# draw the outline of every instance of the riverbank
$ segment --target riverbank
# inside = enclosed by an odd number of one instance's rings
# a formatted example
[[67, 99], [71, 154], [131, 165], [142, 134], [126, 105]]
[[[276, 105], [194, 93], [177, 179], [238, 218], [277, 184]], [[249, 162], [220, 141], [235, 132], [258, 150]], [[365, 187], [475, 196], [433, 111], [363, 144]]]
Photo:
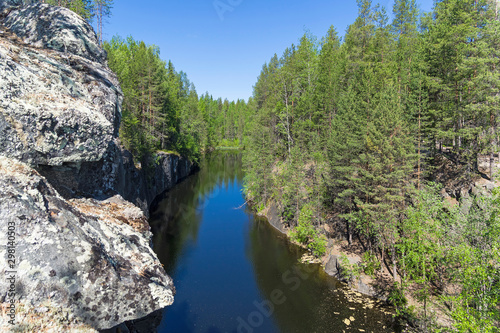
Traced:
[[[460, 295], [461, 285], [451, 283], [451, 278], [441, 271], [445, 279], [428, 281], [430, 290], [422, 297], [422, 286], [418, 284], [409, 276], [402, 276], [406, 271], [404, 259], [398, 258], [398, 269], [394, 271], [394, 257], [391, 257], [391, 251], [387, 251], [383, 254], [378, 250], [371, 255], [367, 248], [367, 242], [363, 243], [359, 236], [355, 234], [350, 243], [345, 225], [336, 221], [333, 216], [314, 226], [321, 235], [328, 235], [326, 254], [318, 258], [325, 272], [343, 281], [356, 291], [395, 304], [398, 310], [398, 315], [410, 325], [422, 330], [445, 329], [453, 329], [460, 324], [453, 309], [450, 305], [454, 297]], [[496, 220], [494, 215], [489, 215], [497, 204], [498, 193], [493, 189], [499, 185], [479, 176], [466, 183], [458, 184], [452, 174], [438, 173], [439, 178], [443, 181], [444, 187], [432, 194], [430, 207], [439, 206], [438, 212], [443, 214], [440, 218], [454, 223], [457, 218], [468, 219], [472, 210], [483, 221]], [[282, 210], [277, 203], [271, 201], [257, 213], [265, 217], [273, 227], [290, 238], [292, 229], [285, 225], [284, 220], [279, 215]], [[444, 169], [452, 169], [451, 163], [444, 161]], [[444, 239], [435, 241], [437, 245], [448, 242]], [[421, 224], [429, 223], [427, 217], [422, 219]], [[466, 269], [466, 267], [456, 266], [455, 269]], [[312, 261], [312, 255], [305, 260]], [[370, 275], [364, 273], [371, 271]]]
[[151, 215], [150, 222], [153, 234], [154, 249], [165, 268], [176, 284], [176, 302], [164, 310], [158, 332], [222, 332], [247, 331], [281, 333], [324, 332], [335, 330], [363, 330], [367, 332], [394, 332], [398, 330], [392, 317], [393, 308], [359, 293], [351, 292], [337, 280], [326, 274], [318, 264], [305, 264], [300, 261], [304, 251], [247, 208], [242, 193], [244, 174], [241, 168], [241, 154], [233, 151], [216, 151], [201, 162], [200, 171], [179, 184], [166, 194]]
[[[359, 250], [359, 244], [354, 244], [349, 250], [347, 240], [327, 238], [327, 248], [325, 254], [319, 258], [312, 259], [312, 255], [308, 262], [315, 263], [319, 262], [324, 270], [327, 274], [336, 278], [345, 283], [352, 289], [370, 297], [374, 297], [386, 302], [391, 284], [389, 280], [388, 271], [384, 271], [380, 277], [374, 278], [361, 272], [355, 272], [356, 278], [351, 280], [350, 276], [354, 273], [346, 271], [350, 268], [362, 262], [362, 257]], [[275, 202], [271, 202], [256, 214], [266, 218], [270, 225], [280, 232], [288, 237], [292, 241], [290, 235], [291, 229], [287, 227], [282, 223], [282, 219], [278, 215], [278, 206]], [[347, 259], [347, 263], [340, 260], [344, 255]], [[302, 244], [294, 242], [296, 245], [308, 249]], [[350, 265], [351, 267], [345, 267]]]

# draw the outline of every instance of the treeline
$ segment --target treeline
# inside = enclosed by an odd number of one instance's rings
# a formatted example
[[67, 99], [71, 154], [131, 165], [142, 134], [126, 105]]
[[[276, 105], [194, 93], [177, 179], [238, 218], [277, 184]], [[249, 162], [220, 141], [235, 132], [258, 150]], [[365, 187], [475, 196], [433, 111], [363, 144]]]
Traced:
[[188, 79], [186, 73], [176, 71], [172, 63], [163, 61], [160, 57], [160, 49], [154, 45], [147, 45], [130, 37], [125, 40], [119, 37], [114, 37], [109, 41], [103, 41], [103, 20], [111, 15], [113, 0], [19, 0], [24, 5], [42, 3], [69, 8], [89, 22], [95, 24], [99, 41], [108, 54], [108, 65], [117, 74], [124, 96], [120, 137], [125, 147], [132, 152], [137, 161], [142, 161], [151, 156], [157, 151], [162, 150], [181, 154], [196, 162], [201, 153], [219, 147], [241, 147], [251, 111], [244, 100], [232, 101], [215, 99], [207, 93], [199, 97], [194, 86]]
[[108, 65], [118, 76], [124, 95], [122, 107], [122, 121], [120, 129], [120, 137], [123, 144], [139, 161], [159, 150], [175, 151], [196, 162], [202, 152], [208, 151], [220, 145], [229, 146], [238, 146], [242, 139], [249, 110], [245, 101], [230, 102], [220, 99], [215, 99], [207, 93], [199, 97], [194, 86], [188, 79], [184, 72], [177, 72], [172, 63], [161, 60], [159, 47], [152, 45], [147, 45], [130, 37], [125, 40], [115, 36], [111, 41], [103, 43], [108, 55]]
[[437, 296], [453, 319], [456, 331], [498, 332], [499, 321], [500, 271], [498, 199], [481, 196], [464, 200], [460, 206], [444, 205], [439, 189], [429, 181], [437, 179], [439, 165], [450, 165], [466, 184], [479, 177], [479, 157], [490, 157], [490, 170], [481, 176], [492, 179], [493, 155], [498, 149], [499, 77], [500, 28], [496, 1], [478, 0], [436, 0], [433, 13], [421, 14], [414, 0], [395, 0], [391, 24], [385, 9], [367, 0], [358, 0], [359, 16], [349, 27], [342, 42], [333, 26], [320, 41], [306, 32], [298, 44], [288, 47], [280, 58], [276, 54], [265, 64], [254, 88], [253, 106], [256, 110], [252, 122], [244, 158], [246, 195], [261, 209], [272, 201], [280, 203], [282, 219], [294, 230], [293, 237], [307, 244], [319, 256], [325, 250], [324, 238], [315, 226], [327, 223], [344, 230], [350, 243], [356, 238], [365, 246], [367, 259], [376, 257], [390, 268], [397, 291], [411, 291], [424, 305], [424, 317], [428, 318], [427, 306], [430, 296]]

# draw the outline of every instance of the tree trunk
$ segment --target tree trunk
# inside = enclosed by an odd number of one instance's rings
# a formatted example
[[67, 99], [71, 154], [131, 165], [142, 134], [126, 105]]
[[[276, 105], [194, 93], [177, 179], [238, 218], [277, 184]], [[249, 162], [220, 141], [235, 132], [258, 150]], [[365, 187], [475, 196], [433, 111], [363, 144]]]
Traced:
[[490, 181], [493, 181], [493, 174], [494, 158], [495, 140], [494, 115], [490, 111], [490, 150], [490, 161], [489, 165], [490, 173]]
[[347, 221], [348, 237], [348, 244], [351, 245], [352, 245], [352, 228], [350, 223], [348, 222]]
[[392, 273], [394, 282], [396, 282], [397, 276], [396, 258], [396, 251], [394, 246], [393, 245], [392, 252], [392, 266], [393, 264], [392, 271], [393, 271]]
[[[419, 93], [419, 99], [418, 120], [418, 160], [417, 181], [417, 189], [420, 190], [420, 186], [421, 168], [421, 109], [422, 105], [421, 104], [421, 90]], [[420, 84], [421, 86], [421, 81]]]

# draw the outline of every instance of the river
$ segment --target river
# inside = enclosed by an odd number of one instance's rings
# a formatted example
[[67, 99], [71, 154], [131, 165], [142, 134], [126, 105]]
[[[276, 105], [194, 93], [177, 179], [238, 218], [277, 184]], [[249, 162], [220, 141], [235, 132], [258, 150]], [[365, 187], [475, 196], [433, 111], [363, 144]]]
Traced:
[[240, 333], [263, 332], [305, 333], [316, 332], [392, 332], [397, 330], [389, 308], [377, 306], [375, 300], [351, 293], [338, 281], [324, 273], [318, 264], [302, 264], [298, 261], [304, 250], [292, 244], [265, 220], [254, 215], [246, 205], [242, 190], [244, 173], [242, 169], [240, 153], [223, 151], [214, 153], [202, 161], [200, 171], [185, 180], [166, 193], [152, 214], [150, 222], [154, 236], [154, 249], [169, 275], [173, 278], [176, 291], [174, 304], [164, 309], [158, 327], [158, 332], [198, 332], [203, 333], [236, 332]]

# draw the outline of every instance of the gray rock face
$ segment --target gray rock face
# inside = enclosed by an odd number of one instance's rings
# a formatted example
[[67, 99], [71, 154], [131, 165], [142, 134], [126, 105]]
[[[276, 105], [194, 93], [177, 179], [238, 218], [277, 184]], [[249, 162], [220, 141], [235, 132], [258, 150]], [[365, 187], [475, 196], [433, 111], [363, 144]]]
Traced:
[[263, 211], [259, 214], [267, 219], [271, 226], [272, 226], [277, 230], [283, 234], [286, 234], [285, 227], [284, 229], [284, 224], [282, 223], [281, 218], [278, 214], [278, 205], [273, 200], [268, 207]]
[[[186, 158], [172, 154], [160, 153], [155, 156], [155, 160], [148, 163], [152, 166], [150, 170], [142, 169], [138, 174], [137, 170], [130, 165], [131, 159], [131, 155], [126, 158], [127, 163], [123, 163], [124, 171], [126, 175], [125, 179], [133, 179], [139, 175], [136, 184], [141, 184], [141, 186], [132, 187], [130, 182], [126, 183], [116, 182], [115, 188], [127, 199], [143, 209], [143, 211], [147, 211], [154, 199], [159, 195], [165, 191], [172, 188], [176, 184], [191, 174], [193, 170], [193, 164]], [[121, 156], [128, 156], [125, 153]]]
[[[140, 209], [118, 197], [105, 201], [82, 199], [64, 200], [43, 177], [27, 165], [5, 157], [0, 158], [0, 226], [6, 226], [8, 222], [14, 222], [17, 236], [16, 243], [17, 266], [16, 285], [16, 299], [22, 304], [28, 304], [38, 308], [61, 308], [73, 315], [69, 323], [82, 322], [99, 329], [110, 328], [124, 321], [139, 318], [172, 303], [174, 292], [171, 279], [167, 276], [156, 255], [149, 246], [150, 236], [149, 226]], [[5, 298], [8, 287], [6, 279], [0, 279], [0, 296]], [[7, 233], [3, 231], [0, 235], [0, 244], [7, 244]], [[6, 259], [6, 249], [4, 245], [0, 249], [0, 258]], [[0, 265], [0, 275], [5, 276], [6, 266]], [[19, 309], [18, 318], [24, 313]]]
[[331, 276], [340, 277], [340, 269], [341, 271], [339, 264], [338, 256], [334, 255], [330, 255], [327, 262], [325, 266], [325, 272]]
[[[339, 280], [347, 282], [347, 278], [346, 278], [344, 273], [345, 269], [342, 264], [341, 257], [336, 255], [330, 255], [325, 265], [325, 271], [326, 273], [339, 279]], [[361, 261], [357, 258], [353, 257], [347, 257], [348, 260], [350, 265], [357, 265]]]
[[[101, 59], [103, 55], [75, 47], [63, 52], [41, 49], [32, 45], [43, 47], [48, 43], [54, 44], [52, 48], [58, 49], [49, 37], [55, 35], [67, 45], [79, 45], [76, 41], [89, 27], [79, 16], [64, 8], [53, 8], [46, 5], [38, 5], [10, 12], [4, 23], [20, 33], [25, 33], [30, 44], [26, 44], [9, 30], [0, 29], [0, 101], [0, 153], [21, 160], [32, 165], [61, 165], [65, 163], [81, 163], [101, 160], [118, 131], [121, 113], [122, 94], [116, 77], [103, 62], [97, 62], [88, 59]], [[45, 37], [30, 29], [44, 18], [48, 20], [55, 16], [44, 33]], [[42, 17], [36, 19], [38, 9]]]
[[40, 48], [50, 49], [83, 57], [93, 61], [104, 63], [106, 56], [105, 51], [99, 47], [97, 36], [91, 26], [78, 15], [71, 11], [65, 8], [52, 6], [45, 4], [39, 4], [18, 9], [9, 13], [4, 21], [4, 25], [13, 32], [25, 42]]
[[131, 153], [121, 148], [116, 141], [111, 143], [108, 150], [104, 155], [102, 160], [97, 162], [86, 162], [78, 164], [70, 163], [60, 166], [39, 166], [38, 171], [45, 176], [63, 197], [67, 198], [82, 197], [90, 197], [105, 198], [119, 194], [126, 200], [133, 203], [142, 209], [146, 216], [148, 216], [149, 208], [154, 199], [163, 192], [171, 188], [181, 180], [190, 175], [193, 169], [193, 164], [185, 158], [172, 154], [158, 153], [153, 160], [146, 163], [150, 165], [138, 169], [135, 165]]
[[[14, 221], [16, 227], [16, 295], [18, 331], [90, 331], [109, 328], [125, 321], [137, 319], [173, 303], [173, 284], [150, 247], [151, 233], [144, 214], [154, 197], [172, 186], [191, 172], [192, 166], [188, 160], [173, 155], [161, 154], [152, 169], [137, 169], [130, 153], [121, 149], [117, 138], [121, 114], [122, 95], [116, 76], [108, 68], [91, 27], [71, 11], [41, 4], [20, 8], [21, 0], [0, 0], [0, 259], [6, 262], [7, 224]], [[0, 302], [6, 301], [8, 286], [6, 279], [0, 279]], [[0, 263], [0, 275], [5, 276], [6, 266]], [[0, 321], [0, 331], [8, 327], [6, 321]]]
[[[349, 283], [350, 287], [358, 291], [363, 294], [385, 300], [386, 296], [379, 292], [367, 281], [368, 277], [363, 274], [355, 281], [349, 281], [345, 275], [345, 268], [342, 263], [340, 256], [334, 255], [330, 255], [325, 265], [325, 272], [331, 276], [333, 276], [342, 281], [346, 283]], [[360, 259], [355, 257], [347, 257], [350, 265], [357, 265], [360, 263]]]
[[23, 3], [23, 1], [21, 0], [1, 0], [0, 3], [0, 16], [5, 16], [11, 11], [20, 7]]

